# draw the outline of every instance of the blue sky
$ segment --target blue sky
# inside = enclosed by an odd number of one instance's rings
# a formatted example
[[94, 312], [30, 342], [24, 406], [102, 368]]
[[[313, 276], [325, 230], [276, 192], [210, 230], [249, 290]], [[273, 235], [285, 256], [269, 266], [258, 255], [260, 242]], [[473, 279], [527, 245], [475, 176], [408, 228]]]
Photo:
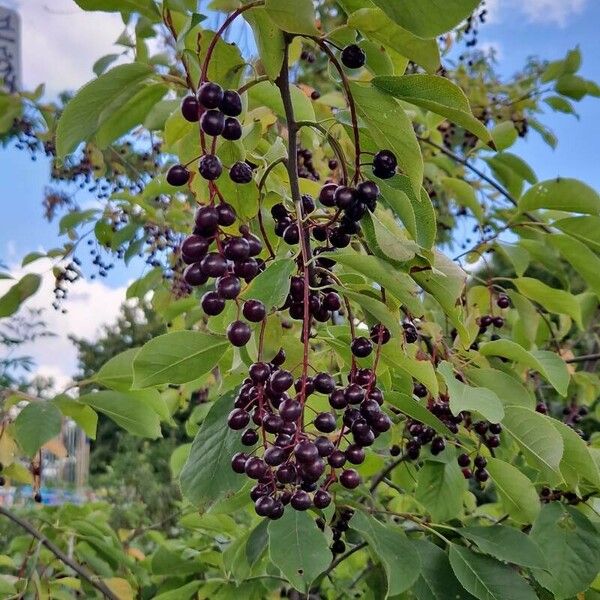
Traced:
[[[550, 59], [562, 58], [568, 50], [579, 45], [584, 59], [581, 75], [600, 82], [600, 37], [597, 33], [600, 23], [600, 2], [596, 0], [488, 0], [491, 20], [481, 30], [479, 43], [496, 48], [500, 73], [508, 75], [522, 68], [528, 56], [536, 55]], [[24, 37], [23, 49], [25, 85], [31, 89], [41, 82], [47, 82], [47, 92], [50, 97], [65, 88], [74, 89], [92, 77], [91, 66], [98, 57], [113, 51], [111, 45], [122, 29], [122, 23], [117, 15], [81, 12], [71, 0], [55, 0], [49, 9], [47, 0], [0, 0], [0, 4], [16, 7], [22, 14]], [[33, 163], [24, 153], [11, 149], [0, 149], [0, 191], [4, 220], [0, 232], [0, 260], [13, 266], [30, 250], [48, 249], [57, 245], [56, 224], [47, 224], [42, 217], [41, 199], [48, 180], [48, 163], [43, 159]], [[514, 150], [530, 163], [541, 180], [559, 175], [579, 178], [596, 188], [600, 188], [599, 154], [596, 141], [600, 138], [600, 100], [588, 97], [576, 105], [581, 119], [549, 111], [543, 120], [558, 135], [559, 147], [553, 151], [534, 133], [527, 142], [520, 141]], [[93, 338], [98, 325], [112, 319], [124, 294], [124, 285], [137, 274], [118, 270], [106, 281], [82, 282], [74, 288], [67, 315], [48, 313], [51, 328], [62, 333], [59, 339], [37, 345], [32, 351], [40, 366], [40, 372], [58, 378], [61, 382], [74, 372], [75, 356], [64, 336], [70, 332]], [[39, 306], [49, 307], [52, 301], [50, 280], [44, 283], [45, 296], [36, 301]]]

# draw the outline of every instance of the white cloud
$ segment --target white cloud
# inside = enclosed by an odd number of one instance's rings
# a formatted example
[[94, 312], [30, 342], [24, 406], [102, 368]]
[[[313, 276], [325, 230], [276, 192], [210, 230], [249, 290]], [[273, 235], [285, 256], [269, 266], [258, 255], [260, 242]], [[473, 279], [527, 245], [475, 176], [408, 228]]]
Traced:
[[[68, 312], [64, 314], [52, 308], [54, 280], [51, 270], [52, 262], [43, 258], [24, 269], [14, 267], [9, 271], [16, 279], [28, 272], [34, 272], [42, 275], [42, 284], [37, 294], [25, 303], [25, 307], [44, 308], [43, 319], [47, 322], [49, 331], [57, 335], [53, 337], [41, 338], [19, 348], [19, 354], [32, 356], [36, 364], [32, 374], [53, 377], [56, 381], [56, 390], [62, 390], [77, 372], [77, 354], [75, 348], [68, 338], [69, 335], [92, 340], [97, 336], [102, 325], [114, 322], [125, 296], [125, 287], [111, 288], [99, 281], [80, 280], [69, 287], [69, 294], [64, 306]], [[0, 280], [0, 296], [13, 284], [15, 280]]]
[[50, 97], [63, 90], [76, 89], [93, 76], [92, 65], [101, 55], [120, 52], [113, 44], [124, 27], [123, 23], [118, 13], [84, 12], [71, 0], [12, 0], [9, 4], [11, 8], [16, 8], [20, 14], [22, 30], [23, 76], [25, 89], [31, 89], [41, 83], [46, 83], [47, 93]]
[[488, 9], [489, 17], [489, 22], [497, 22], [501, 21], [510, 13], [516, 12], [524, 16], [531, 22], [556, 24], [562, 27], [566, 25], [570, 18], [582, 13], [588, 4], [588, 0], [487, 0], [486, 5]]

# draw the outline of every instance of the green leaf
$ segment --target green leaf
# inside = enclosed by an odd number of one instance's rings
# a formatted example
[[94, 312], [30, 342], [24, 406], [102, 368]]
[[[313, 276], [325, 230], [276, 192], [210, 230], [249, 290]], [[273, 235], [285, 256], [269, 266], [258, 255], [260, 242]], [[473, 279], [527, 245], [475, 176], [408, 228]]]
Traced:
[[399, 324], [400, 322], [398, 311], [393, 312], [387, 305], [380, 300], [375, 298], [367, 293], [359, 293], [350, 291], [338, 286], [337, 290], [348, 298], [355, 301], [362, 309], [374, 317], [378, 321], [386, 326], [394, 338], [399, 339], [403, 336], [403, 331]]
[[571, 74], [566, 74], [561, 76], [557, 79], [555, 88], [558, 93], [578, 101], [590, 93], [591, 86], [589, 81], [579, 76]]
[[362, 84], [351, 82], [350, 87], [359, 114], [367, 126], [370, 135], [381, 148], [392, 150], [397, 158], [399, 167], [409, 177], [415, 194], [420, 194], [423, 177], [424, 166], [420, 148], [416, 138], [412, 124], [405, 111], [395, 100], [371, 85]]
[[268, 267], [253, 280], [243, 294], [244, 298], [258, 300], [262, 302], [268, 311], [275, 307], [280, 307], [284, 302], [289, 292], [289, 286], [290, 278], [296, 267], [296, 263], [291, 259], [285, 258], [273, 261]]
[[196, 581], [192, 581], [181, 586], [159, 594], [155, 596], [153, 600], [189, 600], [195, 596], [197, 596], [197, 592], [202, 583], [201, 579]]
[[577, 114], [571, 102], [561, 96], [549, 96], [551, 97], [544, 98], [544, 102], [548, 104], [553, 110], [567, 114], [573, 114], [577, 116]]
[[560, 470], [563, 477], [568, 484], [570, 489], [576, 488], [581, 478], [600, 490], [600, 472], [598, 466], [593, 459], [587, 445], [582, 439], [572, 428], [553, 418], [547, 417], [547, 421], [558, 431], [562, 438], [564, 449], [560, 464]]
[[114, 103], [121, 95], [125, 94], [151, 75], [152, 71], [148, 65], [140, 63], [133, 63], [117, 66], [83, 86], [67, 104], [58, 123], [56, 135], [57, 156], [61, 159], [75, 150], [80, 143], [91, 138], [96, 132], [101, 124], [100, 119], [103, 112], [109, 109], [106, 114], [110, 113], [109, 107], [115, 108]]
[[84, 211], [70, 211], [62, 217], [59, 223], [59, 232], [61, 235], [75, 228], [82, 223], [92, 221], [99, 213], [98, 209], [89, 209]]
[[374, 253], [385, 260], [389, 259], [396, 262], [407, 262], [413, 259], [419, 250], [419, 246], [412, 240], [407, 239], [405, 231], [400, 228], [392, 213], [385, 211], [377, 211], [378, 214], [367, 213], [363, 219], [362, 223], [369, 246]]
[[416, 288], [410, 277], [401, 271], [392, 269], [389, 263], [374, 256], [364, 255], [348, 252], [325, 253], [324, 256], [329, 256], [339, 263], [356, 271], [383, 287], [393, 295], [414, 315], [422, 315], [424, 310], [416, 294]]
[[[252, 105], [262, 107], [266, 106], [270, 109], [279, 117], [285, 119], [285, 112], [279, 90], [276, 85], [268, 81], [263, 81], [251, 87], [248, 93], [249, 99]], [[292, 84], [291, 89], [292, 102], [296, 121], [309, 121], [314, 122], [316, 119], [313, 104], [306, 94], [296, 86]]]
[[373, 84], [379, 89], [399, 99], [410, 103], [445, 117], [469, 131], [485, 142], [491, 142], [492, 138], [485, 126], [472, 114], [469, 102], [463, 90], [446, 78], [434, 75], [422, 74], [400, 76], [382, 76], [373, 78]]
[[239, 489], [244, 482], [244, 478], [233, 472], [231, 468], [231, 457], [244, 449], [238, 433], [230, 429], [227, 424], [227, 415], [233, 408], [234, 392], [230, 392], [219, 397], [212, 406], [194, 439], [187, 462], [184, 466], [180, 476], [180, 481], [182, 492], [194, 505], [205, 506], [212, 504], [220, 497], [231, 494]]
[[231, 204], [239, 218], [245, 221], [252, 219], [257, 215], [259, 208], [259, 194], [258, 187], [254, 181], [242, 185], [234, 183], [229, 177], [222, 176], [218, 181], [219, 188], [224, 197], [226, 197], [229, 204]]
[[548, 571], [536, 570], [533, 575], [541, 585], [552, 592], [557, 600], [569, 599], [586, 590], [600, 571], [600, 540], [597, 529], [581, 512], [570, 506], [565, 506], [558, 502], [552, 502], [543, 507], [532, 529], [530, 536], [538, 544], [548, 563]]
[[505, 372], [490, 368], [470, 368], [465, 371], [468, 379], [479, 386], [487, 388], [494, 391], [505, 407], [512, 406], [520, 406], [533, 409], [536, 403], [534, 396], [529, 391], [519, 380]]
[[103, 150], [111, 143], [127, 133], [136, 126], [142, 124], [151, 110], [164, 96], [168, 90], [167, 86], [157, 83], [150, 85], [145, 85], [126, 102], [116, 107], [111, 106], [105, 115], [104, 111], [100, 117], [101, 124], [95, 136], [98, 147]]
[[229, 345], [225, 339], [196, 331], [175, 331], [157, 337], [149, 341], [140, 349], [133, 362], [133, 383], [135, 388], [140, 388], [170, 383], [175, 384], [186, 383], [194, 380], [208, 372], [216, 365]]
[[80, 397], [79, 402], [87, 405], [104, 414], [125, 430], [135, 435], [152, 439], [161, 438], [160, 418], [152, 406], [159, 394], [154, 390], [133, 392], [107, 391], [94, 392]]
[[112, 358], [102, 366], [96, 374], [93, 379], [102, 385], [111, 389], [122, 391], [127, 391], [132, 387], [133, 381], [133, 361], [140, 348], [131, 348], [120, 353]]
[[265, 10], [274, 23], [284, 31], [297, 34], [318, 36], [320, 34], [315, 24], [315, 13], [312, 0], [296, 0], [292, 3], [282, 2], [279, 0], [265, 0]]
[[61, 394], [53, 399], [52, 401], [59, 409], [63, 415], [72, 419], [83, 429], [87, 436], [92, 439], [96, 439], [96, 433], [98, 417], [96, 413], [93, 409], [70, 397], [65, 394]]
[[533, 410], [517, 406], [512, 406], [505, 409], [505, 417], [502, 422], [503, 428], [519, 445], [526, 459], [531, 466], [545, 473], [552, 473], [560, 478], [559, 467], [563, 452], [563, 443], [560, 435], [545, 417]]
[[62, 418], [61, 413], [55, 405], [50, 402], [41, 401], [28, 404], [19, 414], [14, 423], [14, 431], [16, 440], [23, 451], [28, 457], [33, 457], [40, 448], [47, 442], [58, 435], [61, 430]]
[[273, 23], [264, 7], [257, 7], [244, 13], [244, 18], [251, 26], [257, 46], [260, 59], [269, 78], [274, 80], [280, 72], [284, 57], [285, 41], [281, 29]]
[[598, 236], [598, 231], [600, 231], [600, 217], [594, 216], [586, 216], [584, 217], [575, 217], [562, 219], [554, 222], [553, 226], [557, 228], [584, 243], [596, 252], [600, 252], [600, 240]]
[[464, 289], [466, 282], [466, 273], [456, 264], [441, 252], [435, 251], [434, 270], [413, 271], [411, 275], [415, 282], [419, 285], [438, 302], [449, 319], [458, 332], [460, 339], [466, 341], [470, 338], [463, 322], [462, 313], [458, 301]]
[[515, 285], [521, 294], [539, 304], [549, 312], [568, 315], [583, 329], [581, 312], [581, 308], [575, 296], [566, 291], [554, 288], [549, 286], [537, 279], [525, 277], [521, 277], [514, 280]]
[[440, 63], [439, 49], [435, 40], [428, 40], [422, 39], [396, 24], [379, 8], [361, 8], [349, 16], [347, 26], [358, 30], [371, 40], [378, 42], [420, 65], [427, 71], [431, 73], [436, 71]]
[[118, 54], [109, 54], [103, 56], [97, 60], [94, 64], [92, 68], [96, 76], [99, 76], [104, 73], [111, 64], [121, 56]]
[[153, 1], [151, 0], [75, 0], [76, 4], [84, 10], [89, 11], [118, 12], [136, 12], [155, 21], [160, 15]]
[[536, 600], [537, 596], [529, 585], [518, 574], [514, 569], [486, 556], [474, 552], [458, 545], [452, 544], [449, 551], [450, 564], [457, 578], [464, 587], [479, 600]]
[[359, 532], [366, 540], [373, 551], [380, 560], [385, 570], [387, 582], [387, 592], [385, 597], [394, 596], [400, 594], [412, 586], [421, 573], [421, 567], [419, 557], [414, 551], [413, 544], [400, 529], [389, 525], [384, 525], [372, 516], [357, 510], [350, 523], [351, 528]]
[[520, 523], [532, 523], [536, 518], [540, 508], [540, 501], [534, 485], [520, 470], [508, 463], [495, 458], [489, 458], [487, 468], [506, 511], [514, 520]]
[[578, 272], [592, 291], [600, 298], [600, 258], [582, 242], [570, 236], [559, 234], [546, 235], [544, 239], [558, 250], [563, 258], [570, 263], [573, 268]]
[[518, 140], [518, 133], [512, 121], [504, 121], [496, 125], [492, 131], [492, 138], [493, 138], [497, 149], [501, 151], [510, 147]]
[[488, 526], [490, 527], [478, 526], [466, 527], [458, 529], [459, 534], [475, 543], [481, 551], [497, 559], [526, 567], [543, 569], [547, 567], [546, 560], [537, 544], [527, 535], [515, 528], [499, 525]]
[[439, 181], [451, 198], [454, 198], [458, 205], [469, 209], [478, 220], [482, 221], [484, 217], [484, 211], [482, 206], [478, 200], [473, 187], [466, 181], [455, 178], [445, 177]]
[[429, 360], [420, 360], [411, 357], [406, 353], [397, 339], [385, 345], [382, 350], [382, 358], [387, 364], [395, 369], [399, 369], [405, 372], [406, 374], [420, 382], [428, 388], [432, 395], [437, 397], [439, 393], [439, 387], [434, 367]]
[[508, 359], [522, 364], [539, 372], [562, 396], [566, 396], [570, 377], [567, 366], [561, 358], [556, 353], [545, 351], [533, 351], [529, 352], [514, 342], [504, 339], [501, 340], [491, 341], [481, 345], [479, 351], [484, 356], [501, 356]]
[[456, 379], [452, 365], [444, 360], [438, 367], [438, 371], [445, 380], [450, 398], [450, 407], [454, 415], [458, 415], [461, 411], [473, 411], [481, 414], [484, 418], [493, 423], [499, 423], [504, 416], [504, 410], [503, 405], [496, 393], [491, 390], [481, 387], [471, 387]]
[[541, 182], [531, 187], [519, 201], [519, 211], [524, 212], [539, 209], [559, 210], [594, 215], [600, 214], [600, 197], [595, 190], [579, 180], [562, 178]]
[[420, 0], [416, 2], [412, 0], [395, 0], [391, 2], [387, 0], [371, 0], [379, 6], [398, 24], [421, 38], [433, 38], [452, 29], [458, 25], [472, 13], [479, 4], [481, 0]]
[[451, 433], [444, 423], [440, 420], [423, 405], [410, 396], [401, 392], [389, 391], [385, 395], [386, 401], [398, 409], [404, 414], [427, 425], [433, 429], [438, 433], [442, 435], [451, 436]]
[[268, 527], [269, 549], [269, 555], [273, 564], [280, 569], [283, 574], [293, 587], [307, 594], [311, 584], [327, 567], [331, 559], [331, 554], [325, 536], [317, 527], [315, 522], [308, 513], [294, 510], [288, 507], [282, 518], [269, 523]]
[[418, 600], [473, 600], [473, 596], [466, 591], [459, 583], [451, 568], [447, 554], [436, 545], [426, 540], [413, 540], [413, 544], [417, 551], [421, 562], [422, 570], [419, 578], [412, 589]]
[[3, 295], [0, 299], [0, 318], [2, 318], [10, 316], [18, 311], [22, 303], [37, 292], [41, 283], [41, 277], [36, 274], [26, 274]]
[[459, 517], [463, 511], [463, 497], [467, 487], [465, 479], [456, 461], [452, 460], [445, 463], [435, 461], [427, 461], [419, 471], [417, 477], [416, 500], [424, 506], [434, 521], [444, 522]]

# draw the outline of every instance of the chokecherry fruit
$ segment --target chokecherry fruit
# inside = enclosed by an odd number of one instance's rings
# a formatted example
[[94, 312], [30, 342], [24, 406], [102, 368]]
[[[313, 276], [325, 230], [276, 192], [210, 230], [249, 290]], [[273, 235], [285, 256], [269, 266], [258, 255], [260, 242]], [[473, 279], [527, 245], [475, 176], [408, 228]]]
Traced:
[[320, 191], [319, 198], [320, 203], [328, 207], [332, 207], [336, 205], [335, 197], [335, 193], [338, 187], [338, 185], [334, 183], [330, 183], [323, 186]]
[[248, 321], [257, 323], [261, 321], [265, 318], [266, 314], [266, 309], [263, 303], [257, 300], [249, 299], [244, 304], [242, 310], [243, 315]]
[[364, 358], [370, 355], [373, 349], [373, 345], [371, 341], [364, 337], [359, 337], [352, 340], [351, 346], [351, 350], [353, 355], [359, 358]]
[[252, 169], [248, 164], [244, 162], [239, 161], [232, 165], [230, 170], [229, 175], [231, 179], [234, 183], [242, 184], [246, 184], [252, 181], [253, 176]]
[[200, 263], [195, 263], [188, 265], [184, 272], [184, 279], [188, 285], [193, 287], [202, 285], [208, 281], [208, 275], [204, 273]]
[[204, 112], [200, 120], [202, 129], [207, 135], [214, 136], [220, 135], [223, 131], [225, 122], [225, 118], [222, 112], [213, 109]]
[[236, 219], [236, 215], [235, 211], [232, 206], [226, 203], [221, 203], [216, 207], [218, 218], [218, 225], [226, 227], [232, 225]]
[[167, 173], [166, 179], [169, 184], [177, 187], [185, 185], [189, 181], [190, 177], [190, 173], [186, 167], [182, 165], [178, 164], [171, 167]]
[[224, 96], [221, 86], [212, 82], [204, 82], [201, 86], [198, 92], [198, 100], [203, 107], [207, 109], [214, 109], [218, 108]]
[[357, 44], [352, 44], [347, 46], [342, 50], [341, 57], [342, 62], [345, 67], [352, 69], [357, 69], [365, 65], [366, 59], [366, 54]]
[[227, 117], [224, 122], [224, 126], [221, 134], [224, 139], [231, 141], [239, 140], [242, 136], [242, 129], [241, 125], [237, 119], [233, 117]]
[[342, 486], [348, 489], [355, 489], [360, 483], [360, 477], [358, 473], [353, 469], [347, 469], [342, 472], [339, 478], [339, 480]]
[[221, 298], [218, 293], [214, 291], [209, 291], [204, 294], [201, 300], [201, 304], [202, 308], [207, 315], [211, 316], [215, 316], [219, 314], [224, 310], [225, 306], [225, 300], [222, 296]]
[[205, 238], [199, 235], [192, 234], [185, 239], [181, 247], [182, 259], [188, 264], [200, 261], [206, 253], [209, 247], [209, 241]]
[[199, 171], [201, 176], [205, 179], [212, 181], [218, 179], [222, 172], [222, 165], [220, 159], [214, 155], [208, 154], [201, 157], [199, 163]]
[[183, 99], [181, 106], [181, 111], [183, 116], [187, 121], [192, 122], [197, 122], [200, 117], [200, 107], [197, 98], [194, 96], [188, 96]]
[[237, 347], [242, 347], [248, 342], [251, 336], [251, 331], [249, 326], [242, 321], [234, 321], [227, 327], [227, 337], [231, 344]]
[[237, 91], [233, 90], [224, 90], [222, 98], [219, 107], [224, 114], [231, 117], [235, 117], [241, 114], [242, 110], [242, 103], [241, 98]]

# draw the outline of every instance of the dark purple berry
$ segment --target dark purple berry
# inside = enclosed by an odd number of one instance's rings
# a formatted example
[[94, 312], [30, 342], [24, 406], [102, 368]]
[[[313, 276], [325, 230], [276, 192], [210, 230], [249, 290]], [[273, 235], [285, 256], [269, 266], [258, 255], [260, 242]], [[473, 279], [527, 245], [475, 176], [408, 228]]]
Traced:
[[182, 244], [181, 249], [182, 257], [187, 264], [198, 262], [204, 257], [210, 245], [209, 241], [199, 235], [192, 234], [186, 238]]
[[336, 205], [335, 197], [335, 193], [339, 185], [333, 183], [329, 183], [322, 187], [319, 196], [319, 200], [321, 204], [328, 207], [332, 207]]
[[223, 90], [218, 84], [210, 82], [204, 82], [201, 86], [198, 92], [198, 99], [202, 106], [208, 109], [217, 109], [223, 98]]
[[311, 507], [312, 501], [308, 493], [302, 490], [297, 490], [292, 495], [290, 503], [292, 507], [296, 510], [300, 511], [304, 511]]
[[314, 504], [316, 508], [323, 509], [329, 506], [331, 502], [331, 496], [326, 490], [320, 489], [315, 492], [313, 500]]
[[220, 203], [216, 208], [218, 216], [218, 224], [221, 226], [229, 226], [233, 224], [236, 219], [236, 215], [235, 211], [232, 206], [226, 203]]
[[251, 331], [248, 325], [241, 321], [234, 321], [228, 326], [227, 331], [227, 336], [231, 344], [237, 347], [244, 346], [249, 340], [251, 336]]
[[202, 260], [200, 264], [204, 274], [210, 277], [219, 277], [225, 274], [227, 267], [227, 261], [220, 253], [213, 252], [206, 255]]
[[225, 118], [222, 112], [218, 110], [206, 110], [203, 114], [200, 120], [202, 129], [208, 136], [217, 136], [221, 134], [224, 128]]
[[395, 155], [392, 151], [388, 150], [381, 150], [376, 153], [373, 160], [373, 167], [379, 171], [390, 172], [395, 172], [397, 165], [397, 159]]
[[224, 139], [231, 141], [239, 140], [242, 136], [242, 128], [240, 122], [236, 118], [232, 117], [227, 117], [224, 122], [224, 126], [221, 134]]
[[267, 467], [263, 460], [257, 457], [252, 457], [247, 460], [245, 467], [245, 471], [246, 475], [252, 479], [261, 479], [265, 475], [267, 471]]
[[314, 424], [317, 430], [324, 433], [329, 433], [334, 432], [337, 426], [335, 417], [332, 413], [324, 412], [317, 415], [314, 420]]
[[348, 208], [356, 202], [357, 198], [357, 194], [355, 189], [350, 187], [344, 186], [340, 186], [336, 188], [334, 195], [334, 201], [337, 206], [342, 209]]
[[349, 462], [355, 465], [359, 465], [363, 463], [365, 459], [365, 452], [363, 448], [355, 444], [351, 444], [345, 451], [345, 456], [348, 461]]
[[241, 439], [242, 444], [248, 446], [254, 446], [258, 442], [259, 438], [258, 434], [255, 430], [249, 429], [242, 434]]
[[331, 375], [322, 372], [317, 374], [313, 379], [315, 390], [321, 393], [325, 394], [329, 394], [333, 392], [335, 388], [335, 383], [333, 378]]
[[360, 477], [358, 473], [353, 469], [347, 469], [342, 472], [340, 476], [339, 480], [342, 486], [348, 489], [355, 489], [360, 483]]
[[248, 456], [244, 453], [239, 453], [235, 454], [232, 458], [231, 465], [234, 472], [241, 474], [245, 472], [245, 467], [248, 460]]
[[359, 358], [364, 358], [370, 355], [372, 351], [373, 347], [372, 342], [368, 339], [364, 337], [359, 337], [352, 340], [351, 346], [351, 350], [354, 355]]
[[215, 316], [220, 314], [224, 310], [225, 306], [225, 299], [219, 296], [218, 292], [213, 291], [209, 291], [202, 296], [201, 303], [202, 308], [207, 315], [211, 316]]
[[204, 272], [201, 266], [201, 263], [195, 263], [188, 265], [184, 272], [184, 279], [188, 285], [193, 287], [202, 285], [207, 282], [208, 276]]
[[470, 466], [471, 462], [469, 455], [465, 453], [463, 453], [458, 456], [457, 461], [460, 467], [466, 467]]
[[390, 332], [384, 325], [380, 324], [375, 324], [372, 328], [370, 332], [370, 336], [372, 341], [376, 344], [378, 343], [385, 344], [389, 342], [391, 338]]
[[484, 469], [477, 469], [474, 474], [476, 480], [482, 483], [486, 482], [489, 478], [489, 473]]
[[226, 258], [233, 261], [237, 261], [249, 258], [250, 246], [247, 240], [242, 237], [235, 237], [237, 238], [232, 238], [224, 245], [224, 254]]
[[272, 497], [268, 496], [262, 496], [256, 500], [255, 505], [255, 510], [257, 515], [261, 516], [266, 517], [270, 515], [275, 505], [275, 501]]
[[366, 54], [357, 44], [352, 44], [345, 47], [342, 51], [341, 56], [341, 60], [344, 66], [351, 69], [356, 69], [360, 68], [365, 65], [366, 59]]
[[252, 181], [253, 175], [252, 168], [248, 164], [244, 162], [238, 161], [231, 168], [229, 174], [231, 180], [235, 183], [242, 184], [246, 184]]
[[263, 303], [257, 300], [251, 299], [245, 302], [242, 309], [243, 316], [250, 322], [260, 322], [265, 318], [266, 314], [266, 309]]
[[237, 91], [233, 90], [225, 90], [223, 94], [222, 99], [220, 103], [220, 108], [223, 113], [231, 117], [235, 117], [241, 114], [242, 110], [242, 103], [241, 98]]
[[189, 182], [190, 177], [190, 173], [186, 167], [182, 165], [178, 164], [171, 167], [167, 173], [166, 180], [170, 185], [179, 187], [184, 185]]
[[361, 386], [356, 383], [353, 383], [348, 385], [344, 391], [344, 395], [345, 399], [348, 404], [360, 404], [363, 400], [365, 396], [365, 391]]
[[270, 380], [270, 386], [272, 390], [279, 394], [281, 394], [287, 390], [292, 386], [294, 381], [293, 377], [291, 373], [285, 370], [279, 370], [272, 374]]
[[509, 297], [505, 295], [500, 295], [502, 296], [499, 296], [496, 302], [497, 306], [502, 309], [506, 309], [510, 307], [510, 301]]
[[234, 275], [226, 275], [219, 278], [216, 283], [216, 287], [219, 297], [226, 299], [235, 299], [239, 294], [241, 290], [241, 283], [238, 277]]
[[365, 181], [358, 184], [356, 189], [359, 200], [367, 204], [371, 202], [376, 201], [380, 194], [380, 190], [376, 183], [369, 181]]
[[284, 231], [282, 236], [285, 242], [290, 245], [294, 245], [298, 244], [300, 237], [298, 226], [296, 223], [291, 223], [293, 224], [288, 225]]
[[246, 427], [250, 421], [250, 416], [248, 412], [239, 408], [237, 408], [229, 413], [228, 420], [228, 425], [231, 429], [236, 430], [240, 430]]
[[315, 444], [307, 441], [304, 441], [297, 444], [294, 449], [294, 455], [298, 461], [305, 464], [316, 461], [319, 457], [319, 453], [317, 448]]
[[205, 179], [212, 181], [218, 179], [222, 172], [222, 165], [220, 159], [214, 155], [208, 154], [201, 157], [199, 161], [199, 171], [201, 176]]
[[200, 117], [200, 108], [196, 96], [188, 96], [183, 99], [181, 106], [181, 111], [183, 116], [187, 121], [192, 122], [197, 122]]
[[314, 443], [317, 447], [320, 456], [324, 458], [330, 456], [335, 449], [333, 442], [326, 437], [322, 436], [316, 438]]
[[331, 466], [335, 468], [339, 468], [343, 466], [346, 462], [346, 458], [345, 453], [339, 450], [334, 450], [328, 458], [328, 461]]

